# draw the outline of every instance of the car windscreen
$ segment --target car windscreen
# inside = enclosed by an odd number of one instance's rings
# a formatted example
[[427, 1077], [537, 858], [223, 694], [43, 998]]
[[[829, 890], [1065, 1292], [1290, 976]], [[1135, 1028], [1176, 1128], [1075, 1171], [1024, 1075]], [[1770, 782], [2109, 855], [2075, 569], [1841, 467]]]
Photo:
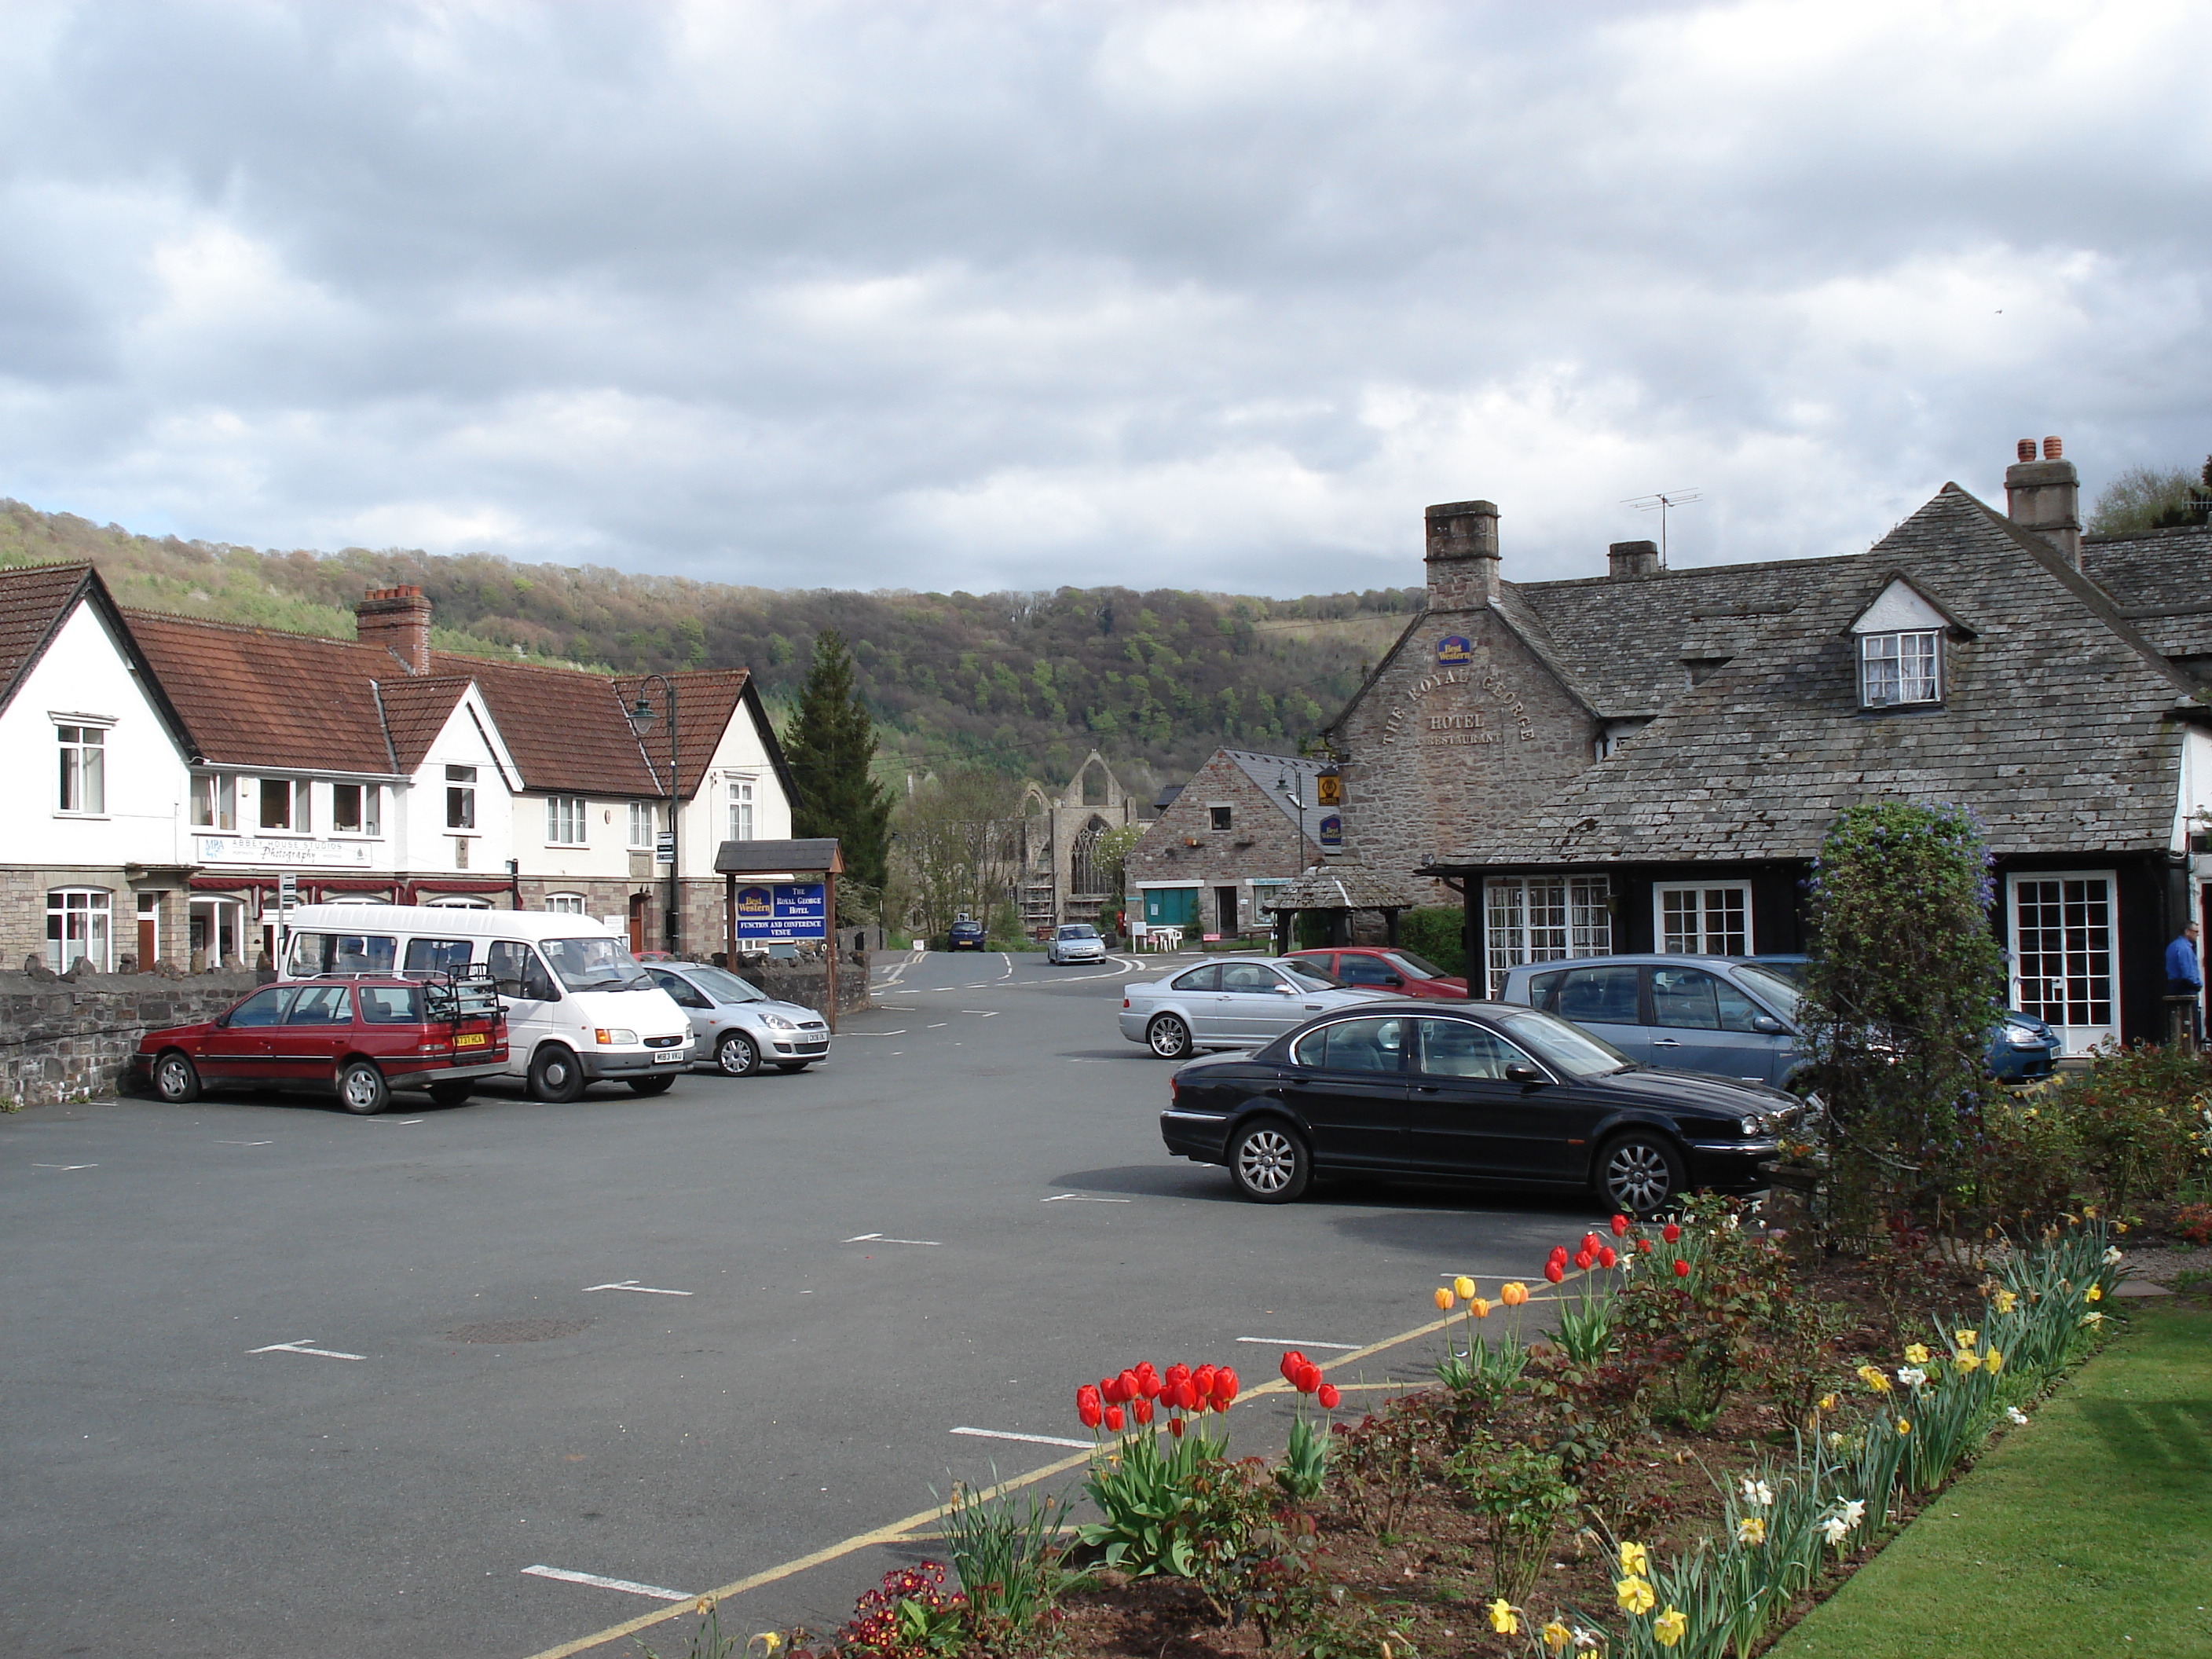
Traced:
[[1322, 989], [1344, 987], [1346, 981], [1314, 963], [1307, 960], [1285, 960], [1277, 964], [1304, 988]]
[[1389, 953], [1389, 959], [1395, 964], [1401, 973], [1411, 977], [1437, 979], [1445, 977], [1443, 969], [1409, 951], [1399, 950]]
[[540, 951], [564, 987], [571, 992], [651, 990], [658, 988], [619, 941], [607, 938], [551, 939], [541, 942]]
[[1058, 939], [1064, 940], [1094, 939], [1099, 937], [1095, 927], [1088, 924], [1063, 926], [1058, 932]]
[[720, 1003], [729, 1004], [770, 1000], [765, 993], [728, 970], [711, 966], [689, 966], [684, 969], [683, 975]]
[[1753, 964], [1738, 966], [1735, 973], [1739, 979], [1748, 982], [1748, 988], [1771, 1006], [1787, 1021], [1795, 1026], [1798, 1022], [1802, 994], [1797, 986], [1778, 971]]
[[1577, 1078], [1601, 1075], [1618, 1071], [1631, 1064], [1628, 1057], [1610, 1045], [1562, 1019], [1533, 1010], [1499, 1017], [1497, 1023], [1510, 1037], [1562, 1073]]

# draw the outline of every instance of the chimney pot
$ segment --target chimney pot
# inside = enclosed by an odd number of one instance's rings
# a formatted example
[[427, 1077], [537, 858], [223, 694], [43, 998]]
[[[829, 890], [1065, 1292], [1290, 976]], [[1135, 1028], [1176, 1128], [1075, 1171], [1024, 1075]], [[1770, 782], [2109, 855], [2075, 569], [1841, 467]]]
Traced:
[[1498, 596], [1500, 590], [1497, 506], [1488, 501], [1475, 501], [1431, 505], [1425, 510], [1429, 603], [1431, 609], [1460, 610], [1480, 608]]
[[2075, 465], [2061, 458], [2061, 441], [2057, 436], [2044, 439], [2039, 460], [2033, 440], [2021, 440], [2018, 447], [2020, 459], [2006, 470], [2007, 514], [2020, 528], [2041, 535], [2076, 569], [2081, 568], [2080, 485]]
[[2047, 461], [2057, 461], [2062, 458], [2063, 446], [2061, 439], [2057, 436], [2045, 436], [2042, 441], [2042, 459]]
[[2023, 438], [2016, 443], [2016, 459], [2021, 462], [2030, 462], [2037, 459], [2038, 453], [2036, 442], [2033, 439]]
[[1610, 544], [1608, 550], [1608, 578], [1614, 580], [1640, 580], [1657, 574], [1660, 569], [1658, 544], [1648, 539]]
[[412, 676], [428, 675], [429, 665], [429, 631], [433, 605], [422, 596], [419, 586], [398, 585], [386, 588], [368, 590], [356, 605], [357, 640], [362, 643], [386, 647]]

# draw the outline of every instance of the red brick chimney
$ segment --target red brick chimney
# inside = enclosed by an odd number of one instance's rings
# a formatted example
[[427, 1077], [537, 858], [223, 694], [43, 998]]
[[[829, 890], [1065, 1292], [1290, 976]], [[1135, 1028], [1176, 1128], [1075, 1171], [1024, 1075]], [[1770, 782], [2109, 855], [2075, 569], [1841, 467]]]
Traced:
[[1427, 583], [1429, 605], [1434, 610], [1480, 609], [1500, 593], [1498, 507], [1486, 500], [1431, 505], [1425, 509]]
[[412, 676], [426, 676], [429, 667], [429, 631], [432, 607], [417, 586], [408, 585], [368, 591], [356, 606], [357, 638], [362, 643], [387, 647]]
[[2040, 460], [2033, 439], [2019, 440], [2016, 463], [2008, 467], [2005, 477], [2008, 516], [2021, 528], [2042, 534], [2077, 570], [2081, 566], [2081, 526], [2079, 514], [2080, 486], [2075, 465], [2063, 459], [2061, 439], [2051, 435], [2042, 440]]

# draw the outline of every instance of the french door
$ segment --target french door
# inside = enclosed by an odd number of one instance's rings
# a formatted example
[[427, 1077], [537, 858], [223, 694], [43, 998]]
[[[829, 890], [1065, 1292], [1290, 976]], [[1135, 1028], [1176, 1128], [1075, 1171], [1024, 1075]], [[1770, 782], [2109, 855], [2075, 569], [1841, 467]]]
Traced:
[[2013, 1006], [2044, 1019], [2062, 1032], [2069, 1054], [2118, 1036], [2116, 882], [2115, 872], [2024, 873], [2009, 877]]

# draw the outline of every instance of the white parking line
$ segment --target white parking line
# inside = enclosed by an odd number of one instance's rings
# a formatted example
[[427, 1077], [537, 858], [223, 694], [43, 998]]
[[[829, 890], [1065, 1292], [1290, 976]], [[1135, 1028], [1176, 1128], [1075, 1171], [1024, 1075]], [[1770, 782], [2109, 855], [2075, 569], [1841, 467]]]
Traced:
[[315, 1339], [301, 1339], [294, 1341], [271, 1345], [247, 1352], [248, 1355], [280, 1352], [292, 1352], [346, 1360], [361, 1361], [368, 1358], [362, 1355], [322, 1349], [309, 1346]]
[[244, 1141], [220, 1140], [216, 1144], [248, 1147], [265, 1146], [274, 1143], [270, 1140]]
[[896, 1244], [934, 1247], [941, 1247], [941, 1242], [888, 1237], [878, 1233], [871, 1233], [841, 1241], [847, 1244], [862, 1242], [874, 1242]]
[[1121, 1204], [1133, 1202], [1132, 1199], [1065, 1193], [1042, 1199], [1038, 1201], [1044, 1203], [1060, 1201], [1084, 1201]]
[[90, 1164], [74, 1165], [58, 1165], [35, 1163], [30, 1167], [60, 1171], [74, 1171], [100, 1167], [95, 1164]]
[[694, 1600], [692, 1594], [631, 1581], [538, 1565], [535, 1565], [521, 1570], [524, 1574], [564, 1582], [612, 1589], [672, 1602]]
[[975, 1010], [963, 1009], [957, 1011], [964, 1014], [989, 1018], [997, 1017], [1000, 1011], [992, 1010]]
[[924, 1029], [945, 1029], [950, 1022], [940, 1022], [929, 1024]]
[[992, 1438], [1038, 1444], [1091, 1449], [1097, 1444], [1094, 1441], [1007, 1431], [1000, 1431], [972, 1427], [962, 1426], [951, 1428], [949, 1431], [956, 1435]]
[[359, 1119], [361, 1122], [395, 1127], [406, 1127], [422, 1123], [425, 1120], [394, 1120], [380, 1116], [371, 1116]]
[[694, 1292], [687, 1291], [664, 1289], [643, 1286], [635, 1280], [604, 1284], [583, 1288], [585, 1292], [608, 1290], [629, 1291], [641, 1293], [684, 1297], [690, 1297]]
[[901, 1028], [896, 1030], [882, 1032], [840, 1032], [841, 1038], [849, 1039], [854, 1037], [885, 1037], [908, 1034], [908, 1028]]
[[1278, 1346], [1288, 1348], [1318, 1348], [1352, 1351], [1362, 1346], [1358, 1344], [1322, 1341], [1310, 1339], [1301, 1340], [1274, 1337], [1254, 1337], [1247, 1336], [1233, 1339], [1239, 1343]]

